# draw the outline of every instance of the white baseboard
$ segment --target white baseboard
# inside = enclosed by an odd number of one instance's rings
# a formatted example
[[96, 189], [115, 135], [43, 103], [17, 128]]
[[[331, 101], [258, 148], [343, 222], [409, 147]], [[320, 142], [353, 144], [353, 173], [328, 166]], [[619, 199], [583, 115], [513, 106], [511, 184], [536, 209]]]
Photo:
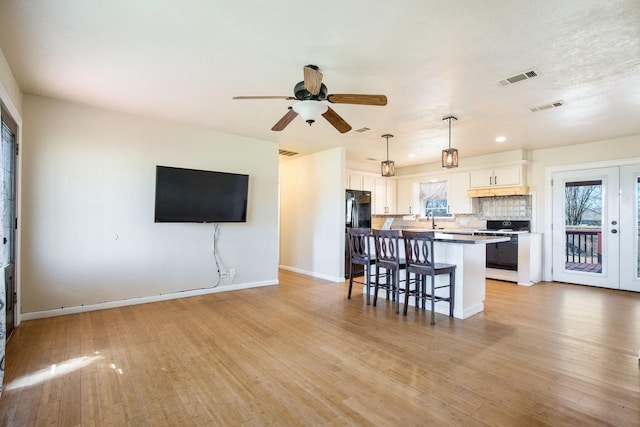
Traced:
[[79, 306], [25, 313], [20, 314], [20, 321], [52, 317], [99, 310], [163, 301], [222, 292], [274, 285], [279, 285], [279, 280], [274, 280], [232, 285], [212, 288], [205, 288], [152, 296], [132, 298], [122, 300]]
[[297, 268], [283, 265], [279, 265], [279, 268], [285, 270], [313, 277], [338, 283], [343, 283], [346, 279], [343, 277], [336, 277], [322, 274], [315, 272], [304, 270]]

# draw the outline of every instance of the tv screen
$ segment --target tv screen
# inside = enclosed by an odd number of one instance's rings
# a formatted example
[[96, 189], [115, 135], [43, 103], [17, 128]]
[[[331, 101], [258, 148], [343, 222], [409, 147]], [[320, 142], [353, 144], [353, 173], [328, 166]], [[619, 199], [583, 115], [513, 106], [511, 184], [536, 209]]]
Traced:
[[199, 223], [226, 222], [246, 222], [249, 175], [161, 166], [156, 166], [155, 211], [155, 222], [195, 222]]

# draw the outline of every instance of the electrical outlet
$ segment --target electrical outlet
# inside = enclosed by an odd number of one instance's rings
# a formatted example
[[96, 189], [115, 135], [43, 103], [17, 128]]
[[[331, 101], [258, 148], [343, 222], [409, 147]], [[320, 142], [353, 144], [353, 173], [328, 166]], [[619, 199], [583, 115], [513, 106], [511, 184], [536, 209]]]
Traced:
[[236, 269], [233, 268], [229, 270], [229, 273], [231, 277], [234, 277], [236, 273]]

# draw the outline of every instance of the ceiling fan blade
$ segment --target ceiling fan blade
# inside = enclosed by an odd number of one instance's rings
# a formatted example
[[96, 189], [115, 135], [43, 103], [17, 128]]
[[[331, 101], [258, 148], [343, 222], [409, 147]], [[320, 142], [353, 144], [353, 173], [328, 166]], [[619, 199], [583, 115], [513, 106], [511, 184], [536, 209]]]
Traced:
[[299, 114], [294, 111], [294, 110], [290, 108], [288, 112], [270, 129], [273, 131], [281, 131]]
[[304, 85], [306, 90], [313, 95], [317, 95], [320, 91], [323, 77], [322, 73], [314, 66], [309, 65], [304, 67]]
[[327, 100], [332, 103], [356, 104], [360, 105], [364, 105], [385, 106], [387, 103], [387, 97], [384, 95], [369, 95], [347, 94], [331, 94], [327, 96]]
[[328, 107], [327, 111], [321, 115], [330, 123], [341, 133], [346, 133], [353, 128], [332, 109]]
[[286, 96], [235, 96], [231, 99], [279, 99], [292, 100], [296, 99], [294, 97]]

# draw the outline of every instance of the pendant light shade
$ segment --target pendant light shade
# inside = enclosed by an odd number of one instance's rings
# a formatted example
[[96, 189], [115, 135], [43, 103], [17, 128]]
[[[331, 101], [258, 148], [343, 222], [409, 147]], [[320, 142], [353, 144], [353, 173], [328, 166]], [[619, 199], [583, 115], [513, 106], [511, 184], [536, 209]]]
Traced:
[[314, 123], [324, 113], [328, 110], [328, 106], [325, 104], [315, 100], [305, 100], [297, 103], [293, 105], [292, 109], [298, 114], [310, 125]]
[[457, 120], [457, 118], [453, 116], [448, 116], [442, 119], [449, 122], [449, 148], [442, 151], [442, 168], [453, 168], [458, 167], [458, 150], [454, 148], [451, 148], [451, 122]]
[[390, 177], [395, 175], [395, 165], [393, 160], [389, 160], [389, 150], [388, 146], [389, 138], [394, 136], [390, 134], [385, 134], [381, 137], [386, 138], [387, 160], [381, 162], [381, 175], [384, 177]]
[[458, 167], [458, 150], [454, 148], [452, 149], [446, 149], [442, 151], [442, 168], [451, 168]]

